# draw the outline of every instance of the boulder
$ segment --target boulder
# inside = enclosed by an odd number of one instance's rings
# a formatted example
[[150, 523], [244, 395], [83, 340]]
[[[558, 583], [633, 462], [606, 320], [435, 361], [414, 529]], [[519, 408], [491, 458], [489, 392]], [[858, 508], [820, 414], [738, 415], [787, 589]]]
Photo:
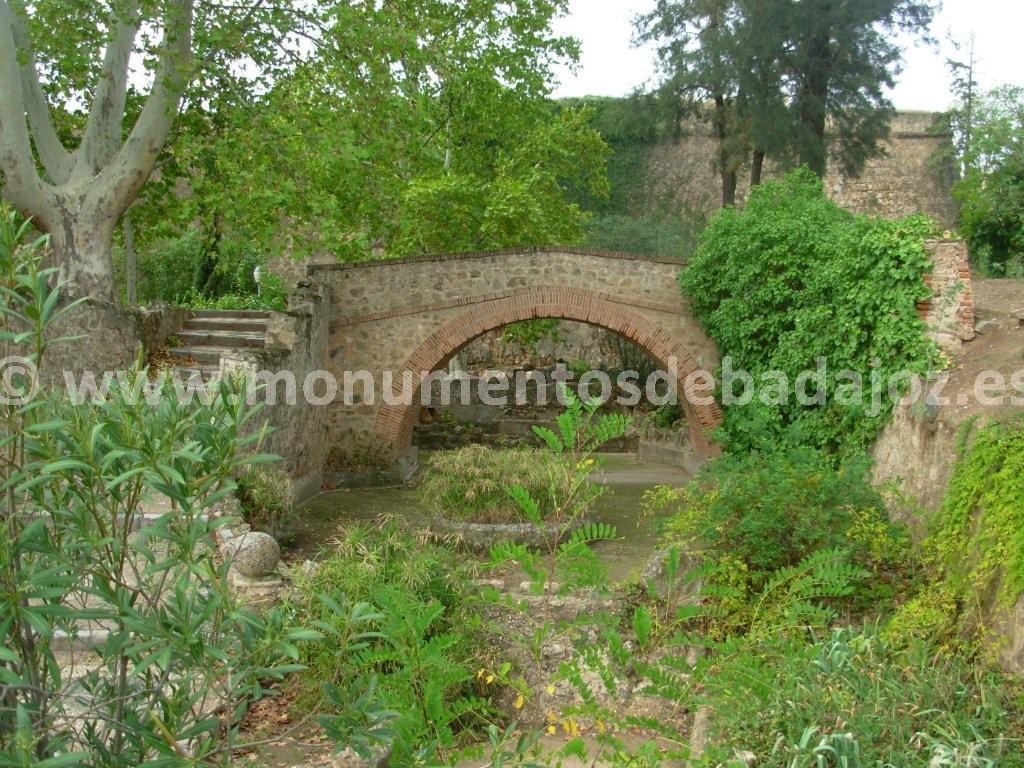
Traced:
[[225, 556], [230, 559], [232, 569], [240, 575], [247, 578], [257, 578], [274, 573], [280, 560], [280, 548], [276, 540], [270, 535], [260, 532], [247, 532], [231, 540], [225, 548]]

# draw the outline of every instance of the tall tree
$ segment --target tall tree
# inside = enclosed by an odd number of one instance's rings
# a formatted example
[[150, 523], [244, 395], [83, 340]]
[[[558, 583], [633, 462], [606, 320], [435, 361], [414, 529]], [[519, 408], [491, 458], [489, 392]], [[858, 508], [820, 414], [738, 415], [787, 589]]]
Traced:
[[600, 139], [578, 116], [561, 115], [550, 102], [554, 62], [576, 58], [577, 42], [551, 33], [552, 22], [565, 8], [565, 0], [403, 0], [352, 2], [336, 2], [317, 31], [318, 49], [255, 97], [235, 88], [209, 87], [215, 98], [186, 97], [176, 140], [161, 161], [161, 174], [144, 189], [142, 205], [134, 213], [141, 253], [156, 239], [177, 236], [198, 222], [205, 232], [205, 273], [193, 288], [218, 292], [222, 274], [252, 272], [234, 267], [254, 254], [329, 255], [345, 260], [367, 258], [375, 249], [392, 254], [414, 250], [461, 249], [533, 244], [539, 239], [570, 239], [579, 229], [581, 214], [569, 206], [560, 190], [572, 178], [601, 187], [604, 164]]
[[884, 90], [892, 85], [901, 65], [902, 52], [894, 33], [925, 33], [930, 25], [935, 11], [934, 0], [787, 0], [785, 12], [789, 28], [788, 68], [792, 78], [792, 103], [795, 149], [798, 161], [823, 177], [829, 161], [829, 142], [826, 131], [830, 118], [838, 138], [836, 159], [844, 173], [854, 175], [861, 170], [865, 161], [878, 152], [878, 139], [886, 135], [894, 109]]
[[956, 52], [956, 57], [947, 58], [947, 67], [950, 73], [952, 90], [957, 99], [957, 103], [949, 114], [950, 127], [953, 133], [954, 151], [958, 161], [958, 170], [961, 177], [965, 177], [971, 171], [974, 161], [974, 131], [975, 117], [980, 89], [977, 77], [977, 60], [975, 35], [973, 31], [966, 42], [962, 42], [949, 35], [948, 39]]
[[[116, 296], [110, 250], [116, 225], [148, 179], [171, 132], [182, 99], [190, 83], [205, 70], [253, 67], [262, 73], [264, 60], [278, 52], [296, 15], [260, 0], [249, 4], [197, 3], [193, 0], [110, 0], [88, 4], [73, 0], [0, 0], [0, 169], [3, 195], [49, 234], [58, 262], [76, 293], [110, 301]], [[69, 105], [87, 104], [82, 128], [69, 149], [55, 127], [54, 115]], [[133, 94], [133, 83], [151, 81], [147, 94]], [[144, 60], [144, 72], [132, 63]]]
[[163, 28], [153, 86], [148, 99], [126, 141], [120, 141], [128, 88], [129, 59], [143, 20], [138, 3], [130, 2], [111, 12], [106, 21], [111, 32], [84, 133], [76, 150], [68, 151], [57, 135], [29, 39], [27, 10], [17, 2], [0, 0], [0, 135], [0, 167], [4, 173], [4, 195], [48, 233], [68, 280], [83, 294], [110, 300], [115, 296], [110, 251], [115, 225], [146, 181], [170, 131], [191, 68], [193, 9], [191, 1], [168, 2], [159, 21]]
[[753, 155], [752, 184], [759, 183], [765, 156], [781, 157], [787, 144], [788, 132], [780, 127], [788, 123], [783, 87], [784, 75], [781, 63], [787, 39], [780, 0], [659, 0], [652, 12], [637, 19], [638, 41], [657, 42], [663, 80], [659, 93], [681, 104], [679, 113], [692, 120], [709, 120], [718, 141], [716, 166], [721, 177], [723, 206], [735, 203], [738, 172]]
[[736, 109], [740, 88], [735, 44], [739, 36], [737, 26], [742, 20], [737, 3], [732, 0], [658, 0], [654, 10], [636, 20], [638, 42], [657, 42], [662, 79], [660, 94], [681, 104], [680, 115], [693, 121], [703, 121], [710, 108], [710, 121], [718, 142], [716, 167], [721, 179], [723, 207], [735, 203], [738, 170], [745, 158], [745, 138], [739, 130]]

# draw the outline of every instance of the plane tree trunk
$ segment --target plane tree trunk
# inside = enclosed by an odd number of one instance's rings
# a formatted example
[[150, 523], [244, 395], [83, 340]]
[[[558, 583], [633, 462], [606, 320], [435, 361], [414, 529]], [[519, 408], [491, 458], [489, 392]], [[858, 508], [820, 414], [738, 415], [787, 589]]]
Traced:
[[70, 294], [114, 302], [116, 291], [111, 255], [114, 232], [120, 219], [144, 186], [168, 137], [190, 75], [192, 55], [193, 0], [170, 0], [162, 18], [163, 34], [153, 86], [139, 116], [126, 138], [122, 140], [129, 61], [141, 24], [140, 2], [129, 2], [110, 27], [116, 31], [105, 51], [101, 77], [97, 85], [81, 142], [72, 152], [65, 148], [57, 136], [39, 78], [34, 56], [24, 24], [24, 8], [14, 0], [0, 0], [0, 133], [0, 193], [49, 236], [54, 256]]

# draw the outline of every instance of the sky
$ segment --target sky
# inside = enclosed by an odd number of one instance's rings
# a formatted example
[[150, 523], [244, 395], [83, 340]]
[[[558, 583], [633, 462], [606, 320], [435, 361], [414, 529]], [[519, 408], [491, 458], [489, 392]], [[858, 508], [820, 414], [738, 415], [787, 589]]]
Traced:
[[[940, 111], [951, 106], [950, 79], [944, 60], [954, 51], [946, 39], [950, 30], [957, 39], [965, 40], [974, 32], [979, 63], [979, 81], [984, 89], [1007, 83], [1024, 84], [1024, 0], [945, 0], [942, 11], [938, 14], [932, 27], [932, 35], [940, 42], [937, 49], [906, 41], [905, 64], [891, 97], [898, 109]], [[634, 48], [631, 44], [633, 33], [632, 18], [652, 8], [655, 0], [570, 0], [570, 14], [556, 22], [555, 32], [573, 36], [582, 42], [581, 64], [574, 73], [566, 68], [559, 70], [560, 84], [554, 94], [560, 97], [591, 95], [621, 96], [652, 82], [655, 75], [655, 58], [652, 50]]]

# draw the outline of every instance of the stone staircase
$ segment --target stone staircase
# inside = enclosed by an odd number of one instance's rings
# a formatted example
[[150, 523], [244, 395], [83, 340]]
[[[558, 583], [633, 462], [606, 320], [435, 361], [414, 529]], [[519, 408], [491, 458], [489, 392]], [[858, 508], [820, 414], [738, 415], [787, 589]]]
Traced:
[[185, 380], [198, 376], [207, 381], [219, 375], [221, 358], [227, 354], [246, 349], [262, 348], [265, 342], [269, 312], [252, 310], [196, 310], [175, 336], [180, 341], [180, 345], [170, 348], [168, 353], [175, 363], [174, 373]]

